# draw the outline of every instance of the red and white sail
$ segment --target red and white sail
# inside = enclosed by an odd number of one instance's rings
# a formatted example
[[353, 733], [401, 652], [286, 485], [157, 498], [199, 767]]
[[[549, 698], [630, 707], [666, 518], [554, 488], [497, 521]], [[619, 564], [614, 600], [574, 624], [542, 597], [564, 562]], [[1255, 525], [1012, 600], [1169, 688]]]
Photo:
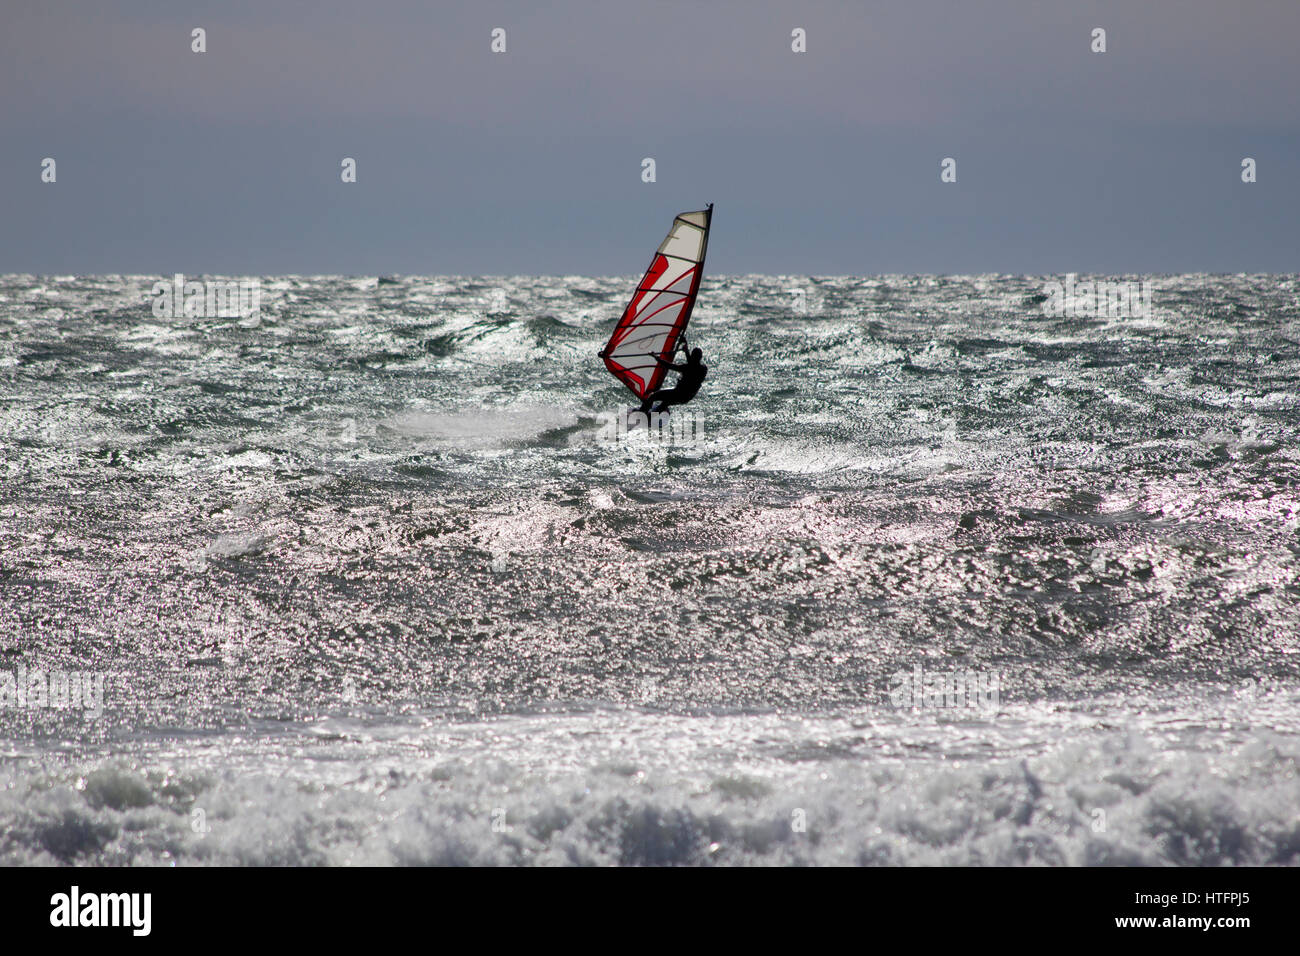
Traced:
[[656, 356], [670, 362], [691, 315], [699, 289], [707, 247], [712, 208], [712, 203], [707, 209], [682, 213], [675, 217], [670, 232], [659, 248], [601, 355], [608, 370], [627, 385], [639, 399], [660, 387], [667, 370], [655, 361]]

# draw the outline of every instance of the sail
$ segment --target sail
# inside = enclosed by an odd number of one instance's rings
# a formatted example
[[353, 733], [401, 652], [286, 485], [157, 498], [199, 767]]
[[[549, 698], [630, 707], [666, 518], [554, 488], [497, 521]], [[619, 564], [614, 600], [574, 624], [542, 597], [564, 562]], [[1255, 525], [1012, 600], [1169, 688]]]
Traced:
[[699, 289], [707, 247], [712, 209], [712, 203], [704, 210], [685, 212], [676, 216], [667, 237], [660, 246], [601, 355], [608, 370], [627, 385], [640, 400], [660, 386], [668, 370], [655, 361], [656, 356], [670, 362], [691, 315]]

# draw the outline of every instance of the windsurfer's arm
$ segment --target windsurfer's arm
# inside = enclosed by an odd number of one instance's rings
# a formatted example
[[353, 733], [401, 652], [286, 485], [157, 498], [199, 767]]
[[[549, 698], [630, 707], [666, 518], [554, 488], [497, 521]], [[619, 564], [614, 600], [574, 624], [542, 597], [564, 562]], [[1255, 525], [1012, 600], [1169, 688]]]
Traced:
[[656, 362], [670, 370], [679, 372], [683, 371], [686, 367], [685, 365], [676, 365], [669, 361], [658, 356], [654, 356]]

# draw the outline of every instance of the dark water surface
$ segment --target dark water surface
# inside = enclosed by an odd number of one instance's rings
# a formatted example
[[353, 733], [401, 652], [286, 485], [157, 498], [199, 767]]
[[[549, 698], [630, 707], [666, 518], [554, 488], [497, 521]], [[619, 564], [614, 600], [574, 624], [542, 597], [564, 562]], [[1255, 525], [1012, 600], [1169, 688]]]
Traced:
[[[604, 418], [631, 398], [595, 357], [630, 287], [628, 278], [264, 278], [260, 316], [157, 319], [148, 306], [153, 278], [0, 277], [0, 676], [60, 671], [103, 677], [102, 709], [0, 705], [0, 860], [6, 862], [1295, 863], [1300, 853], [1300, 284], [1294, 276], [1156, 277], [1151, 315], [1111, 319], [1045, 315], [1042, 277], [726, 278], [707, 279], [691, 330], [712, 371], [695, 406], [703, 433], [693, 444], [609, 438]], [[896, 673], [994, 678], [998, 697], [977, 707], [898, 706]]]

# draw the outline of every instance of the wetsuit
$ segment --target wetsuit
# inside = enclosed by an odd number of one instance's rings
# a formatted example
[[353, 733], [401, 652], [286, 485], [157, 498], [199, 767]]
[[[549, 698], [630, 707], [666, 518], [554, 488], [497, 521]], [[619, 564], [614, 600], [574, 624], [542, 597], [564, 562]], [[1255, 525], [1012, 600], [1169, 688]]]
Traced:
[[650, 413], [653, 404], [658, 403], [654, 411], [662, 411], [672, 405], [685, 404], [694, 398], [709, 369], [702, 363], [702, 351], [697, 347], [690, 354], [687, 362], [681, 365], [676, 365], [657, 357], [656, 362], [672, 371], [678, 372], [680, 376], [676, 385], [671, 388], [660, 388], [646, 395], [639, 410], [643, 413]]

